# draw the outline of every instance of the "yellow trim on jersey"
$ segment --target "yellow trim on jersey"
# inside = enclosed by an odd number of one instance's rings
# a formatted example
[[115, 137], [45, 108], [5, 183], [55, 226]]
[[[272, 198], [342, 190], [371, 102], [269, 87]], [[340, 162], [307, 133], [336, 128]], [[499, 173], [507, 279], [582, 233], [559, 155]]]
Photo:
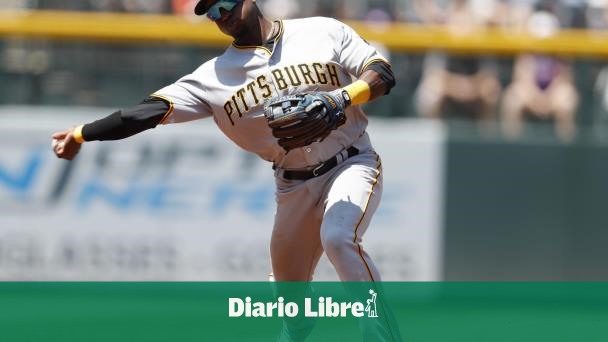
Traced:
[[268, 48], [261, 46], [240, 46], [238, 45], [233, 42], [232, 45], [235, 48], [241, 50], [261, 50], [265, 51], [268, 55], [271, 55], [273, 53]]
[[279, 32], [275, 40], [279, 40], [282, 36], [284, 32], [284, 25], [282, 20], [279, 20]]
[[382, 172], [382, 167], [379, 155], [376, 154], [377, 164], [377, 174], [372, 185], [372, 188], [368, 197], [366, 201], [365, 208], [358, 223], [355, 228], [354, 235], [353, 243], [358, 244], [358, 253], [362, 260], [368, 272], [372, 282], [376, 281], [373, 276], [372, 272], [363, 255], [361, 245], [357, 243], [358, 235], [358, 230], [363, 221], [373, 194], [375, 188], [379, 181], [380, 176]]
[[84, 125], [79, 125], [73, 130], [72, 135], [75, 141], [80, 144], [84, 143], [86, 141], [83, 136], [82, 131]]
[[[233, 41], [232, 46], [238, 49], [244, 50], [247, 49], [260, 49], [266, 52], [270, 55], [272, 54], [272, 51], [267, 48], [263, 46], [242, 46], [238, 45], [234, 42]], [[284, 25], [282, 20], [278, 20], [279, 26], [279, 31], [275, 38], [275, 44], [282, 36], [284, 32]]]
[[164, 121], [168, 120], [169, 116], [173, 113], [174, 109], [174, 104], [172, 100], [164, 96], [157, 94], [152, 94], [149, 96], [159, 98], [168, 102], [170, 107], [166, 114], [165, 114], [160, 122], [160, 124], [166, 124], [166, 122]]
[[343, 88], [348, 94], [351, 100], [351, 105], [358, 105], [363, 104], [369, 101], [371, 97], [371, 91], [370, 87], [368, 83], [362, 80], [358, 80], [353, 83]]
[[366, 71], [368, 67], [372, 64], [376, 62], [382, 62], [390, 66], [392, 65], [386, 60], [382, 58], [375, 58], [373, 59], [372, 59], [365, 64], [362, 69], [361, 74]]

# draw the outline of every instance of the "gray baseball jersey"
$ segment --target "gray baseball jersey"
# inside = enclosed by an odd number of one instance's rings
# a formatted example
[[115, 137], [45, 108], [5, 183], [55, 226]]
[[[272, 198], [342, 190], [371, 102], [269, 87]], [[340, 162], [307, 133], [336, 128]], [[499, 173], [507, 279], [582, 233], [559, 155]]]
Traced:
[[285, 153], [271, 133], [264, 116], [263, 105], [266, 100], [278, 96], [319, 90], [330, 91], [349, 84], [364, 71], [367, 65], [379, 60], [386, 61], [381, 55], [348, 26], [334, 19], [318, 17], [312, 18], [280, 21], [280, 32], [273, 51], [263, 47], [231, 45], [224, 54], [205, 63], [192, 73], [153, 94], [171, 101], [173, 106], [172, 111], [162, 123], [177, 123], [212, 116], [222, 132], [239, 146], [280, 167], [289, 168], [302, 168], [317, 164], [330, 158], [343, 149], [349, 147], [365, 134], [367, 119], [359, 106], [347, 108], [347, 122], [321, 142]]

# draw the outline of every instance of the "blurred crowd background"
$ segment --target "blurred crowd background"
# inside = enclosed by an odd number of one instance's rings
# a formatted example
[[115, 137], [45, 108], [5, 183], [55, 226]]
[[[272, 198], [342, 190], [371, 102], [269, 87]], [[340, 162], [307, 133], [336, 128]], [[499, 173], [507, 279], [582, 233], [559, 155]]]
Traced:
[[[567, 141], [576, 137], [578, 128], [597, 127], [608, 121], [608, 70], [605, 61], [597, 59], [571, 59], [560, 56], [522, 54], [518, 56], [466, 55], [450, 55], [437, 51], [404, 53], [383, 50], [391, 61], [399, 82], [392, 95], [368, 106], [369, 115], [396, 117], [422, 117], [474, 121], [489, 129], [497, 127], [504, 137], [517, 137], [525, 132], [525, 122], [553, 124], [557, 138]], [[0, 41], [0, 84], [4, 84], [0, 92], [0, 104], [77, 105], [118, 107], [138, 102], [141, 97], [187, 73], [207, 58], [217, 55], [218, 50], [198, 47], [183, 47], [154, 45], [68, 44], [58, 42], [6, 39]], [[530, 0], [319, 0], [310, 1], [282, 0], [258, 0], [265, 12], [272, 17], [289, 18], [319, 15], [383, 25], [388, 22], [398, 22], [431, 25], [443, 24], [457, 32], [467, 32], [494, 27], [548, 37], [562, 29], [608, 30], [608, 0], [568, 0], [552, 1]], [[176, 14], [191, 16], [195, 0], [94, 0], [76, 1], [54, 0], [3, 0], [0, 7], [6, 9], [35, 9]]]

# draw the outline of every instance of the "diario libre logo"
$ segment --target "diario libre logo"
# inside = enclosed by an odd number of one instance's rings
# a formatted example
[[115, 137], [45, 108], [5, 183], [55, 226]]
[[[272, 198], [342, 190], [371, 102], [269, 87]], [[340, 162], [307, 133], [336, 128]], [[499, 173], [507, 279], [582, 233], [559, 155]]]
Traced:
[[[359, 302], [335, 302], [332, 297], [319, 297], [317, 301], [310, 298], [304, 298], [304, 317], [362, 317], [366, 316], [372, 318], [378, 318], [377, 305], [377, 293], [373, 290], [369, 290], [371, 298], [366, 300], [366, 304]], [[299, 305], [294, 302], [285, 302], [284, 297], [278, 297], [277, 302], [253, 302], [250, 296], [244, 299], [238, 298], [229, 298], [228, 307], [229, 317], [251, 317], [255, 318], [278, 317], [295, 317], [299, 315], [301, 311]]]

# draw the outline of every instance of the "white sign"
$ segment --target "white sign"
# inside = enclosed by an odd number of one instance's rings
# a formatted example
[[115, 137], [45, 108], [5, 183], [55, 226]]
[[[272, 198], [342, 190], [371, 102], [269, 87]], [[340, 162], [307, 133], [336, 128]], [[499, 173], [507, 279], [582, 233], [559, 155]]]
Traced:
[[[0, 107], [0, 255], [0, 280], [172, 280], [197, 281], [266, 280], [270, 269], [268, 247], [275, 207], [273, 175], [270, 164], [238, 149], [219, 133], [211, 120], [163, 127], [121, 141], [85, 143], [78, 158], [72, 162], [59, 160], [51, 153], [50, 135], [55, 131], [109, 114], [112, 110]], [[441, 272], [442, 179], [444, 134], [441, 126], [430, 122], [372, 120], [370, 129], [372, 140], [383, 160], [384, 178], [383, 200], [364, 238], [364, 245], [378, 266], [385, 280], [407, 280], [426, 281], [439, 280]], [[333, 269], [324, 258], [316, 272], [316, 280], [338, 280]]]

